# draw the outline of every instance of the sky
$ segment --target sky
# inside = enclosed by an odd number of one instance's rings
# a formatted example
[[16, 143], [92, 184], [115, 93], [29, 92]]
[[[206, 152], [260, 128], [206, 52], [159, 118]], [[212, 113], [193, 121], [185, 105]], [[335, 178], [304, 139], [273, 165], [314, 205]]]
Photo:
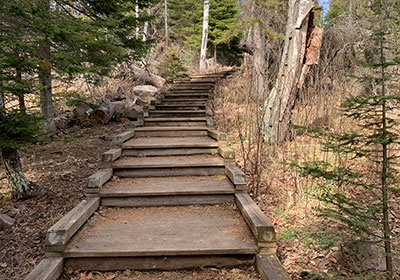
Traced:
[[330, 0], [318, 0], [318, 1], [323, 8], [324, 10], [324, 14], [325, 16], [328, 11], [329, 9], [329, 4]]

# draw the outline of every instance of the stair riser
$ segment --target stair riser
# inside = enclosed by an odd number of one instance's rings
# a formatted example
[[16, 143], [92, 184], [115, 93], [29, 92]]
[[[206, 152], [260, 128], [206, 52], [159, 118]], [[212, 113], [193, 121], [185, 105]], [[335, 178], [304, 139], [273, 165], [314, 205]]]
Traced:
[[72, 270], [93, 271], [102, 271], [135, 270], [170, 270], [185, 269], [209, 267], [230, 267], [245, 265], [253, 265], [255, 261], [255, 255], [204, 255], [202, 256], [180, 256], [158, 257], [122, 257], [102, 258], [98, 257], [86, 258], [69, 258], [65, 259], [65, 267]]
[[185, 105], [189, 103], [189, 104], [194, 105], [198, 105], [200, 102], [200, 105], [206, 105], [207, 99], [192, 99], [188, 100], [182, 99], [174, 100], [176, 99], [169, 99], [163, 98], [161, 102], [165, 104], [174, 104]]
[[165, 149], [129, 149], [123, 150], [123, 155], [126, 156], [138, 157], [153, 156], [169, 156], [188, 155], [211, 154], [217, 154], [219, 149], [215, 148], [167, 148]]
[[145, 126], [155, 126], [170, 127], [179, 126], [177, 127], [184, 126], [206, 126], [208, 122], [204, 121], [195, 121], [187, 122], [171, 121], [159, 122], [161, 121], [153, 122], [145, 121]]
[[201, 136], [206, 136], [208, 135], [207, 131], [201, 131], [195, 130], [191, 131], [189, 130], [187, 131], [139, 131], [135, 131], [135, 136], [140, 137], [182, 137]]
[[166, 95], [165, 94], [164, 99], [174, 100], [185, 99], [193, 100], [191, 99], [207, 99], [211, 96], [208, 94], [178, 94], [180, 95], [174, 94], [170, 94], [172, 95]]
[[162, 117], [173, 117], [171, 118], [180, 117], [206, 117], [206, 112], [195, 112], [197, 111], [189, 112], [181, 112], [173, 113], [161, 112], [153, 111], [149, 113], [149, 118], [153, 117], [157, 118]]
[[169, 106], [161, 105], [157, 105], [155, 106], [156, 110], [200, 110], [205, 110], [206, 106], [206, 104], [193, 105], [189, 104], [187, 105], [173, 105]]
[[129, 169], [114, 169], [114, 175], [121, 177], [129, 178], [140, 177], [158, 177], [181, 176], [208, 176], [221, 175], [225, 174], [225, 167], [184, 167], [182, 168], [151, 168]]
[[230, 202], [234, 202], [234, 196], [230, 194], [212, 194], [210, 195], [195, 195], [155, 196], [133, 197], [123, 197], [119, 198], [111, 197], [102, 197], [101, 202], [101, 206], [118, 207], [146, 207], [169, 206], [175, 206], [198, 205], [211, 205], [225, 203]]

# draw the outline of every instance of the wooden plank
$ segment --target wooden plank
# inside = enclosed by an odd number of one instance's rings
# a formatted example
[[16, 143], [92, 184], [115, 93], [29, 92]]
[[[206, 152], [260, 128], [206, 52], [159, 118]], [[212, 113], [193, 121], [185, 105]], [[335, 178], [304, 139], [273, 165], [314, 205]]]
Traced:
[[87, 183], [87, 188], [90, 189], [98, 189], [105, 184], [108, 180], [112, 178], [113, 174], [113, 169], [111, 168], [105, 168], [107, 169], [102, 169], [98, 171], [94, 174], [89, 177]]
[[232, 194], [197, 194], [195, 195], [175, 195], [153, 196], [122, 197], [103, 197], [101, 201], [101, 206], [124, 207], [143, 207], [166, 206], [172, 206], [195, 205], [209, 205], [225, 203], [234, 201], [234, 198]]
[[205, 154], [211, 155], [212, 154], [218, 154], [218, 152], [217, 148], [198, 147], [200, 148], [167, 148], [145, 149], [128, 149], [123, 151], [123, 155], [126, 156], [142, 157], [153, 156], [187, 156]]
[[48, 230], [45, 243], [47, 251], [62, 251], [72, 237], [80, 228], [87, 220], [98, 208], [100, 204], [100, 198], [88, 198], [90, 199], [84, 200], [69, 212], [54, 225]]
[[227, 164], [225, 167], [225, 172], [227, 176], [235, 186], [240, 186], [247, 185], [246, 179], [246, 175], [244, 173], [235, 163], [232, 164]]
[[66, 259], [65, 264], [66, 267], [74, 270], [95, 271], [113, 271], [130, 269], [131, 270], [172, 270], [211, 267], [233, 267], [245, 265], [253, 265], [255, 261], [255, 257], [252, 255], [246, 255], [218, 256], [213, 255], [209, 256], [178, 256], [156, 257], [125, 257], [103, 258], [78, 258]]
[[177, 130], [179, 131], [183, 131], [190, 130], [188, 131], [196, 130], [203, 131], [203, 130], [207, 131], [209, 129], [205, 126], [193, 127], [183, 127], [177, 126], [179, 127], [142, 127], [135, 129], [135, 132], [142, 131], [156, 131], [154, 130], [161, 131], [173, 131]]
[[223, 175], [225, 172], [225, 168], [222, 166], [218, 167], [214, 166], [208, 167], [188, 167], [166, 168], [154, 168], [120, 169], [115, 169], [114, 175], [121, 177], [129, 178], [134, 177], [160, 177], [183, 176], [206, 176]]
[[134, 130], [130, 131], [127, 131], [114, 136], [113, 137], [112, 141], [112, 145], [118, 146], [122, 144], [124, 142], [128, 140], [133, 137], [134, 137]]
[[35, 268], [35, 269], [31, 271], [25, 279], [26, 280], [55, 280], [59, 278], [63, 271], [64, 267], [64, 259], [61, 257], [56, 257], [52, 258], [46, 258], [41, 261]]
[[121, 179], [109, 182], [106, 186], [104, 186], [100, 192], [100, 197], [118, 197], [141, 196], [185, 195], [208, 194], [234, 194], [235, 189], [231, 182], [224, 176], [217, 176], [213, 177], [187, 177], [157, 178], [143, 178]]
[[260, 254], [256, 256], [256, 268], [263, 280], [289, 280], [291, 279], [289, 275], [284, 269], [282, 265], [279, 260], [275, 254]]
[[274, 228], [265, 215], [261, 210], [255, 203], [247, 193], [235, 193], [235, 200], [244, 217], [257, 240], [261, 246], [265, 242], [269, 243], [276, 241], [276, 236]]
[[214, 139], [218, 141], [225, 141], [227, 140], [227, 136], [226, 133], [223, 133], [214, 129], [208, 129], [208, 135]]
[[234, 150], [226, 146], [220, 146], [218, 150], [220, 155], [225, 159], [230, 159], [234, 160], [235, 158], [235, 154]]
[[125, 257], [148, 256], [216, 255], [255, 254], [258, 250], [251, 233], [239, 211], [235, 211], [230, 205], [200, 205], [202, 206], [156, 207], [105, 208], [101, 216], [95, 215], [73, 239], [64, 252], [64, 257], [68, 258], [79, 257]]
[[137, 138], [129, 140], [122, 145], [122, 149], [140, 149], [163, 148], [188, 148], [209, 147], [218, 148], [218, 143], [214, 140], [208, 137], [152, 137], [150, 138]]
[[126, 158], [120, 159], [116, 161], [112, 165], [114, 169], [141, 168], [166, 168], [189, 167], [224, 167], [225, 165], [223, 159], [219, 157], [208, 156], [178, 156], [162, 157], [136, 158]]
[[107, 151], [102, 154], [102, 161], [105, 162], [111, 162], [117, 160], [120, 156], [121, 158], [122, 153], [122, 149], [121, 148], [117, 148], [115, 149], [111, 149]]
[[164, 118], [151, 118], [144, 120], [147, 122], [183, 122], [202, 121], [206, 121], [206, 118], [204, 117], [166, 117], [168, 118], [162, 117]]

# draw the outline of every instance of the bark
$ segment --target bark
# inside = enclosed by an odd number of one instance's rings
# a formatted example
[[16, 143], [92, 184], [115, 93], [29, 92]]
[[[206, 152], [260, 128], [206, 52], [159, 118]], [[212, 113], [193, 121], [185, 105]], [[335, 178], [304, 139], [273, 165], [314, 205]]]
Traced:
[[253, 73], [254, 81], [254, 89], [255, 97], [257, 101], [263, 100], [265, 82], [266, 68], [266, 37], [261, 25], [261, 20], [264, 14], [261, 8], [257, 16], [259, 17], [256, 21], [254, 25], [253, 39], [254, 45], [254, 75]]
[[131, 68], [136, 77], [146, 83], [148, 83], [159, 88], [162, 88], [166, 82], [164, 78], [161, 77], [151, 73], [144, 69], [142, 69], [136, 66], [132, 65]]
[[309, 67], [303, 67], [309, 26], [312, 25], [312, 15], [310, 18], [315, 2], [314, 0], [289, 0], [288, 20], [286, 30], [284, 48], [281, 60], [278, 77], [274, 87], [264, 105], [265, 112], [264, 125], [264, 140], [268, 142], [278, 142], [283, 141], [288, 138], [291, 121], [292, 113], [301, 83], [303, 68], [305, 72]]
[[105, 125], [109, 123], [115, 114], [116, 110], [114, 104], [111, 102], [107, 101], [102, 103], [99, 107], [93, 111], [90, 117], [91, 123], [94, 125]]
[[9, 183], [9, 187], [14, 198], [25, 199], [33, 196], [34, 190], [33, 184], [28, 181], [26, 177], [22, 168], [21, 161], [17, 150], [12, 148], [3, 148], [1, 151], [1, 159], [5, 169], [7, 178]]
[[[143, 36], [143, 41], [146, 41], [148, 38], [147, 39], [148, 35], [149, 26], [149, 22], [147, 19], [144, 25]], [[150, 16], [150, 8], [148, 8], [147, 11], [147, 16]]]
[[[50, 43], [48, 39], [44, 39], [39, 42], [38, 53], [40, 58], [39, 73], [39, 82], [42, 87], [40, 97], [40, 104], [41, 114], [48, 119], [43, 123], [43, 127], [44, 131], [56, 130], [54, 119], [54, 109], [52, 95], [52, 80], [51, 71], [52, 67], [51, 62], [51, 50]], [[44, 8], [48, 13], [50, 8], [50, 3], [48, 0], [43, 2]]]
[[168, 18], [168, 0], [164, 0], [164, 20], [165, 36], [165, 42], [168, 47], [169, 41], [169, 35]]
[[[19, 92], [18, 94], [19, 108], [22, 113], [26, 113], [26, 108], [24, 96], [24, 92]], [[16, 78], [18, 83], [22, 83], [22, 72], [18, 67], [16, 70]]]
[[210, 0], [204, 0], [204, 5], [203, 22], [202, 41], [201, 45], [200, 62], [199, 68], [200, 72], [202, 72], [206, 71], [206, 60], [207, 52], [208, 32], [209, 13], [210, 5]]

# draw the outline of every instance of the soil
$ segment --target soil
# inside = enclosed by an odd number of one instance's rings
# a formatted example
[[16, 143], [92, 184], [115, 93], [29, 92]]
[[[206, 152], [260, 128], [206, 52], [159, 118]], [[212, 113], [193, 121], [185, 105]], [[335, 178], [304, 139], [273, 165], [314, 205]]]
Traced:
[[15, 201], [7, 198], [7, 180], [0, 180], [0, 213], [6, 214], [16, 220], [12, 228], [0, 231], [0, 280], [22, 279], [40, 262], [44, 255], [44, 243], [47, 230], [76, 205], [85, 197], [85, 189], [87, 178], [99, 168], [101, 161], [101, 154], [111, 147], [111, 136], [127, 129], [120, 123], [111, 123], [106, 126], [87, 128], [73, 127], [55, 136], [51, 142], [38, 144], [32, 147], [22, 155], [23, 165], [27, 177], [41, 189], [36, 197], [23, 201]]

